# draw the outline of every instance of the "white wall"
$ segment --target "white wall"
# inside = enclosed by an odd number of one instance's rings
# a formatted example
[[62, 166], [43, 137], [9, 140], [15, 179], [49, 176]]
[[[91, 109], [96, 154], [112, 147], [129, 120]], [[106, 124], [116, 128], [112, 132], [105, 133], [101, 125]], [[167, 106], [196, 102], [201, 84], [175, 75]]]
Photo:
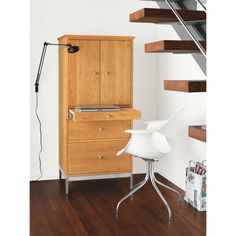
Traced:
[[[142, 120], [151, 120], [161, 118], [166, 118], [182, 107], [186, 110], [182, 114], [178, 129], [179, 133], [173, 153], [161, 161], [157, 170], [164, 176], [184, 189], [184, 181], [185, 167], [190, 159], [200, 160], [205, 159], [205, 143], [188, 138], [188, 124], [205, 124], [205, 94], [187, 94], [175, 92], [163, 91], [163, 79], [206, 79], [191, 55], [153, 54], [144, 54], [144, 43], [165, 39], [179, 39], [171, 26], [163, 25], [129, 23], [129, 14], [144, 7], [157, 7], [156, 2], [133, 0], [49, 0], [31, 0], [31, 63], [30, 70], [31, 82], [30, 86], [31, 94], [31, 180], [36, 179], [39, 175], [38, 161], [39, 139], [38, 123], [34, 114], [35, 100], [34, 83], [42, 48], [44, 41], [57, 42], [57, 38], [64, 34], [119, 35], [132, 35], [136, 37], [134, 48], [134, 106], [142, 111]], [[43, 132], [43, 144], [44, 148], [42, 156], [43, 179], [56, 179], [58, 175], [58, 57], [58, 48], [52, 46], [48, 48], [40, 84], [39, 112], [42, 120]], [[142, 161], [134, 160], [134, 170], [137, 174], [145, 171]], [[143, 127], [141, 122], [135, 122], [135, 128]]]

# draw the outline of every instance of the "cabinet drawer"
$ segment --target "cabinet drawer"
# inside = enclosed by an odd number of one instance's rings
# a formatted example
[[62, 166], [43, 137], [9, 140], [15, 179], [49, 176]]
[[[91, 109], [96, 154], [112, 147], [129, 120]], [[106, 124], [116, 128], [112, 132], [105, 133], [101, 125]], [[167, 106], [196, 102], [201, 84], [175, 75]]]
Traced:
[[131, 172], [131, 158], [129, 154], [124, 154], [118, 158], [116, 155], [117, 151], [123, 148], [128, 142], [128, 140], [121, 141], [107, 141], [85, 142], [78, 142], [69, 144], [69, 173], [71, 176], [82, 175], [94, 175], [99, 174], [120, 173], [127, 173]]
[[108, 111], [84, 112], [80, 112], [75, 109], [69, 109], [69, 117], [75, 121], [95, 121], [114, 120], [137, 120], [141, 118], [141, 113], [139, 110], [132, 108], [122, 108], [118, 111]]
[[70, 120], [69, 123], [69, 141], [81, 140], [86, 139], [101, 139], [122, 138], [129, 138], [130, 134], [125, 133], [124, 130], [132, 128], [131, 127], [131, 121], [95, 121], [81, 122], [77, 122]]

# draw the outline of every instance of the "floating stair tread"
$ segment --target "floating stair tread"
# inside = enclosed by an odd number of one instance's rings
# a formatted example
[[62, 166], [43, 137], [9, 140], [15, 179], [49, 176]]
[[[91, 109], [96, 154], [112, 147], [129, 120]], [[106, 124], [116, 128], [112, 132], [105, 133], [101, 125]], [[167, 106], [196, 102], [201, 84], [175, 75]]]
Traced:
[[207, 133], [205, 129], [202, 129], [204, 128], [200, 125], [196, 126], [189, 126], [189, 137], [205, 142], [206, 142], [206, 133]]
[[[130, 22], [134, 22], [153, 23], [164, 23], [179, 22], [175, 15], [174, 14], [171, 9], [167, 9], [149, 8], [144, 8], [142, 9], [137, 11], [131, 14], [130, 15]], [[206, 21], [206, 14], [204, 11], [186, 10], [178, 10], [178, 12], [185, 22], [201, 22]]]
[[[145, 52], [148, 53], [191, 53], [200, 52], [200, 51], [194, 42], [195, 41], [187, 40], [162, 40], [164, 41], [159, 41], [145, 44]], [[204, 41], [199, 42], [201, 43], [204, 48], [206, 48], [206, 42]]]
[[186, 92], [206, 92], [206, 81], [204, 80], [165, 80], [164, 83], [164, 89], [167, 90], [175, 91]]
[[[143, 1], [153, 1], [164, 2], [166, 0], [140, 0]], [[177, 2], [181, 0], [179, 0], [168, 0], [171, 2]]]

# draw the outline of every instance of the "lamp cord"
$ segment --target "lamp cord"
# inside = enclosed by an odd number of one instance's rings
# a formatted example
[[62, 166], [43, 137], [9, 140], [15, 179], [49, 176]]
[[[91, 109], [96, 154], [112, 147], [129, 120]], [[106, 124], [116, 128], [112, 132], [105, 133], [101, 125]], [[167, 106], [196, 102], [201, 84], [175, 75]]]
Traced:
[[41, 154], [43, 150], [42, 134], [42, 125], [38, 112], [38, 92], [36, 92], [36, 100], [35, 113], [39, 123], [40, 140], [40, 150], [38, 155], [39, 163], [40, 177], [35, 180], [36, 181], [40, 180], [41, 179], [43, 175], [42, 171], [42, 167]]

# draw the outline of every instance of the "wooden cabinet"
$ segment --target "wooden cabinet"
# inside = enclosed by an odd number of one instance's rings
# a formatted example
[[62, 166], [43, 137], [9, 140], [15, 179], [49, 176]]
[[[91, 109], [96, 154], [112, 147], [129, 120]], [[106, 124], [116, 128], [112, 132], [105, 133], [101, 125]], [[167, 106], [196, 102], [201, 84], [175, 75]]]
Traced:
[[[60, 47], [59, 52], [59, 138], [60, 169], [67, 178], [74, 176], [81, 176], [122, 173], [132, 173], [132, 167], [131, 157], [125, 153], [120, 159], [116, 157], [115, 153], [126, 145], [131, 136], [123, 131], [132, 128], [132, 120], [136, 119], [140, 119], [141, 112], [133, 108], [132, 94], [133, 82], [133, 37], [124, 36], [120, 37], [116, 36], [91, 36], [65, 35], [59, 38], [59, 43], [76, 45], [81, 48], [77, 53], [69, 54], [66, 47]], [[120, 111], [106, 112], [76, 112], [76, 106], [102, 106], [104, 105], [117, 105], [121, 107]]]

